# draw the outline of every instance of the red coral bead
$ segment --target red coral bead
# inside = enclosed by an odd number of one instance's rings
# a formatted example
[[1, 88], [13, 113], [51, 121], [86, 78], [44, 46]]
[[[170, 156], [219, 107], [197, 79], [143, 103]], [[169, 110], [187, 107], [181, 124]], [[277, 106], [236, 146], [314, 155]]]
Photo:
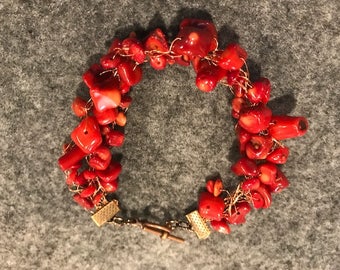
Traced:
[[58, 159], [58, 163], [60, 167], [63, 171], [67, 170], [78, 164], [87, 154], [82, 149], [77, 146], [74, 146], [62, 156]]
[[88, 180], [85, 178], [83, 173], [81, 173], [77, 175], [76, 176], [73, 181], [73, 185], [80, 186], [84, 186], [88, 184]]
[[251, 201], [253, 205], [253, 206], [255, 209], [259, 209], [263, 207], [264, 205], [264, 199], [262, 195], [257, 191], [255, 190], [253, 190], [250, 192], [251, 196]]
[[267, 161], [277, 164], [282, 164], [286, 163], [287, 160], [289, 155], [289, 148], [287, 147], [279, 147], [272, 151], [266, 158]]
[[280, 169], [277, 169], [277, 173], [275, 181], [272, 182], [269, 186], [269, 188], [270, 192], [277, 193], [281, 192], [281, 191], [289, 186], [289, 182], [285, 175], [283, 173]]
[[113, 108], [117, 108], [119, 105], [121, 101], [121, 94], [117, 84], [116, 87], [112, 89], [108, 90], [90, 90], [90, 95], [94, 105], [97, 111], [102, 112]]
[[232, 104], [232, 108], [235, 112], [240, 113], [241, 110], [246, 107], [246, 100], [244, 98], [236, 97], [234, 99], [233, 97]]
[[150, 56], [150, 63], [151, 67], [152, 67], [156, 70], [161, 70], [165, 69], [167, 64], [167, 60], [166, 56], [162, 55], [159, 55], [155, 56]]
[[302, 117], [297, 117], [282, 115], [277, 115], [272, 117], [271, 121], [271, 125], [269, 126], [268, 131], [271, 136], [277, 140], [281, 140], [303, 136], [306, 132], [308, 128], [308, 122], [306, 118]]
[[204, 192], [200, 194], [198, 205], [198, 210], [201, 216], [206, 219], [211, 220], [221, 220], [223, 217], [223, 213], [225, 206], [224, 201], [221, 197], [216, 197], [212, 194], [208, 192]]
[[87, 113], [87, 107], [86, 109], [87, 102], [81, 98], [79, 97], [77, 97], [73, 100], [72, 105], [72, 109], [75, 115], [79, 117], [84, 117]]
[[123, 60], [123, 57], [119, 55], [115, 52], [112, 52], [108, 54], [103, 56], [100, 60], [100, 62], [101, 66], [105, 69], [113, 69], [117, 67]]
[[130, 105], [132, 101], [132, 98], [129, 96], [125, 95], [123, 96], [122, 96], [120, 105], [119, 105], [122, 109], [126, 109], [129, 108]]
[[118, 65], [117, 69], [120, 79], [122, 80], [130, 86], [136, 85], [137, 84], [141, 81], [142, 77], [142, 70], [140, 66], [131, 61], [124, 61]]
[[99, 124], [102, 125], [107, 125], [114, 122], [116, 119], [118, 114], [118, 110], [117, 108], [113, 108], [102, 111], [99, 111], [95, 108], [93, 108], [93, 114], [96, 118]]
[[216, 27], [209, 21], [193, 19], [184, 19], [180, 25], [180, 30], [177, 36], [178, 40], [173, 43], [172, 50], [175, 54], [180, 55], [185, 55], [191, 58], [198, 56], [202, 58], [206, 56], [212, 50], [216, 49], [217, 45], [216, 41], [217, 37]]
[[80, 194], [76, 194], [73, 196], [73, 200], [76, 202], [82, 207], [88, 210], [93, 208], [94, 206], [93, 202], [87, 198], [84, 198], [79, 195]]
[[213, 194], [214, 190], [215, 181], [213, 180], [208, 180], [206, 184], [206, 187], [207, 191]]
[[241, 153], [245, 151], [246, 147], [246, 145], [250, 140], [252, 136], [252, 134], [251, 134], [241, 127], [239, 126], [238, 125], [236, 130], [239, 143], [239, 149]]
[[77, 170], [70, 170], [68, 173], [67, 177], [66, 178], [66, 184], [70, 186], [71, 185], [73, 185], [75, 179], [78, 173]]
[[129, 92], [131, 88], [131, 86], [124, 81], [122, 80], [120, 80], [119, 85], [119, 89], [122, 95], [123, 95]]
[[96, 63], [96, 64], [91, 65], [89, 69], [82, 75], [82, 78], [84, 82], [90, 89], [95, 87], [97, 80], [97, 75], [104, 71], [103, 67], [101, 67], [101, 65]]
[[105, 195], [101, 192], [99, 192], [94, 196], [92, 201], [94, 205], [95, 205], [99, 204], [104, 196]]
[[110, 182], [113, 181], [118, 178], [118, 177], [122, 170], [122, 167], [120, 163], [115, 161], [111, 161], [111, 162], [107, 169], [102, 171], [99, 170], [97, 171], [96, 172], [99, 178], [106, 182]]
[[259, 187], [261, 183], [259, 179], [260, 178], [249, 178], [245, 180], [244, 180], [241, 185], [241, 189], [245, 192], [247, 192], [251, 190], [255, 190]]
[[226, 217], [226, 220], [231, 224], [242, 224], [246, 222], [245, 216], [251, 211], [251, 207], [248, 202], [240, 202], [236, 204], [234, 208], [232, 208], [231, 213], [228, 213]]
[[86, 187], [78, 194], [82, 197], [85, 198], [87, 198], [91, 196], [95, 193], [96, 189], [95, 185], [90, 185]]
[[221, 179], [217, 179], [215, 180], [211, 180], [207, 181], [206, 186], [207, 191], [211, 193], [216, 197], [217, 197], [222, 193], [223, 187], [223, 183]]
[[240, 126], [250, 133], [258, 133], [268, 128], [269, 125], [272, 117], [272, 112], [269, 108], [262, 104], [259, 104], [259, 105], [248, 107], [241, 111], [240, 116], [238, 122]]
[[265, 136], [255, 135], [251, 137], [250, 141], [246, 144], [245, 149], [248, 158], [253, 159], [265, 159], [269, 153], [273, 145], [273, 142], [271, 137], [269, 136]]
[[123, 132], [116, 130], [110, 130], [105, 136], [106, 141], [108, 145], [115, 147], [119, 147], [123, 145], [124, 141], [124, 137], [125, 137]]
[[122, 42], [122, 49], [125, 51], [127, 51], [127, 53], [131, 58], [132, 59], [139, 64], [143, 63], [145, 59], [145, 54], [144, 50], [143, 45], [140, 41], [133, 37], [131, 37], [124, 39]]
[[247, 176], [251, 176], [253, 177], [258, 175], [258, 169], [256, 163], [252, 160], [246, 157], [241, 157], [236, 163], [232, 165], [231, 169], [235, 174], [239, 176], [243, 175]]
[[150, 34], [147, 38], [144, 45], [146, 49], [147, 50], [157, 52], [157, 53], [162, 52], [168, 52], [169, 48], [166, 38], [164, 34], [160, 28], [158, 28], [151, 32]]
[[271, 87], [270, 82], [267, 78], [260, 78], [259, 80], [252, 83], [252, 87], [251, 88], [247, 90], [247, 94], [246, 94], [249, 101], [253, 103], [258, 103], [262, 102], [264, 104], [268, 103], [270, 96]]
[[196, 85], [201, 91], [206, 92], [210, 92], [215, 89], [215, 88], [217, 84], [225, 75], [225, 71], [218, 67], [217, 66], [209, 65], [209, 66], [198, 70], [198, 72], [196, 78]]
[[118, 179], [115, 179], [115, 180], [108, 182], [103, 181], [105, 180], [101, 180], [99, 181], [101, 186], [104, 190], [106, 192], [111, 193], [115, 192], [118, 188]]
[[264, 164], [260, 164], [258, 167], [260, 173], [259, 177], [260, 181], [264, 184], [269, 185], [275, 181], [277, 171], [277, 167], [275, 164], [271, 163], [263, 163]]
[[126, 116], [124, 112], [120, 111], [117, 116], [116, 119], [115, 123], [119, 126], [123, 127], [124, 126], [126, 125], [127, 120]]
[[262, 207], [263, 208], [269, 208], [272, 202], [272, 199], [271, 194], [267, 186], [263, 185], [259, 185], [261, 186], [255, 191], [259, 192], [259, 193], [263, 198], [264, 203]]
[[211, 226], [214, 230], [224, 234], [230, 234], [231, 231], [227, 221], [224, 219], [223, 219], [219, 221], [215, 220], [212, 220], [210, 223]]
[[80, 124], [72, 131], [71, 136], [71, 137], [74, 142], [82, 151], [86, 153], [90, 153], [100, 146], [102, 142], [102, 138], [100, 130], [98, 123], [94, 117], [86, 117], [86, 118], [82, 120]]
[[104, 146], [100, 146], [92, 153], [88, 159], [88, 165], [92, 168], [96, 170], [105, 170], [109, 165], [111, 161], [111, 153], [110, 149]]
[[94, 172], [96, 171], [94, 171], [87, 169], [82, 172], [82, 173], [85, 179], [88, 180], [92, 180], [96, 178], [97, 176], [98, 175]]
[[244, 62], [247, 58], [247, 53], [240, 45], [232, 43], [234, 44], [229, 44], [223, 52], [218, 62], [218, 66], [224, 69], [229, 71], [234, 70], [238, 70], [243, 66]]
[[120, 39], [116, 38], [115, 37], [111, 43], [110, 47], [108, 51], [109, 53], [114, 52], [116, 53], [118, 51], [122, 48], [122, 41]]

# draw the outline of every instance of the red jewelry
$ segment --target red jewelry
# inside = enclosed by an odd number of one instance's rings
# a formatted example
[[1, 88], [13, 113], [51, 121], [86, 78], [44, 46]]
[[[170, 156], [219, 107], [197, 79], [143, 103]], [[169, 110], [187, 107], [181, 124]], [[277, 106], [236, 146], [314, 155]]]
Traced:
[[[169, 45], [163, 32], [159, 28], [150, 33], [144, 41], [138, 40], [133, 32], [124, 40], [114, 39], [107, 54], [102, 57], [99, 64], [93, 64], [83, 75], [83, 80], [89, 89], [90, 99], [86, 101], [77, 96], [72, 103], [72, 109], [76, 116], [81, 117], [81, 122], [71, 133], [72, 142], [64, 145], [64, 153], [58, 160], [60, 168], [64, 171], [69, 189], [74, 193], [73, 198], [79, 205], [93, 213], [92, 218], [98, 226], [108, 223], [134, 225], [159, 236], [180, 242], [185, 240], [170, 234], [176, 227], [195, 232], [200, 239], [207, 238], [211, 232], [206, 222], [210, 222], [211, 228], [225, 234], [230, 234], [230, 224], [241, 224], [246, 221], [245, 217], [252, 209], [267, 208], [271, 205], [273, 193], [278, 193], [290, 184], [278, 165], [286, 163], [290, 150], [282, 144], [282, 140], [305, 135], [309, 122], [303, 117], [295, 117], [283, 115], [272, 115], [271, 109], [267, 107], [271, 89], [270, 81], [265, 77], [251, 83], [246, 63], [247, 53], [239, 44], [230, 44], [223, 50], [218, 50], [217, 32], [213, 22], [195, 19], [185, 19], [181, 22], [179, 34]], [[142, 65], [147, 61], [155, 70], [162, 70], [168, 65], [178, 64], [184, 66], [192, 65], [196, 74], [196, 85], [203, 92], [212, 92], [218, 83], [227, 86], [234, 96], [232, 103], [232, 115], [237, 122], [235, 128], [239, 144], [239, 149], [242, 156], [230, 169], [243, 179], [234, 191], [225, 190], [221, 179], [212, 179], [206, 182], [206, 190], [200, 194], [198, 201], [198, 210], [186, 215], [187, 221], [170, 220], [161, 225], [137, 219], [128, 219], [119, 217], [118, 201], [109, 199], [108, 194], [115, 192], [118, 187], [118, 178], [122, 170], [121, 163], [112, 159], [110, 147], [121, 147], [124, 141], [124, 133], [122, 129], [126, 123], [126, 113], [132, 100], [129, 94], [131, 88], [142, 80]]]

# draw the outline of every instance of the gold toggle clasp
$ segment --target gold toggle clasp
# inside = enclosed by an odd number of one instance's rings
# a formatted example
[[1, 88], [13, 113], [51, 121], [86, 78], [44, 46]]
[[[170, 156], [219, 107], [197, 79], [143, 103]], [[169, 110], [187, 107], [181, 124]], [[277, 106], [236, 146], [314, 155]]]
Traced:
[[175, 236], [171, 234], [172, 230], [168, 227], [153, 223], [145, 222], [144, 221], [141, 225], [142, 230], [146, 231], [158, 236], [162, 239], [169, 239], [176, 242], [181, 243], [185, 242], [186, 241], [182, 238]]

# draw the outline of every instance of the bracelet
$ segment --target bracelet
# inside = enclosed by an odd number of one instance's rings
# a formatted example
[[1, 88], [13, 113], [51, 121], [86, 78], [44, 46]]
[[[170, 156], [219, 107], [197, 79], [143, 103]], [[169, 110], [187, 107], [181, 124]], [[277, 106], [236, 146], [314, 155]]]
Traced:
[[[72, 110], [81, 120], [71, 133], [71, 142], [63, 144], [63, 154], [58, 161], [60, 167], [65, 174], [67, 187], [73, 194], [74, 201], [91, 213], [93, 220], [99, 227], [106, 223], [136, 226], [161, 238], [183, 243], [184, 239], [173, 235], [173, 230], [177, 228], [195, 232], [199, 239], [205, 239], [211, 234], [211, 229], [226, 234], [230, 234], [230, 225], [244, 224], [246, 215], [253, 209], [267, 208], [271, 205], [273, 193], [277, 193], [288, 187], [289, 183], [286, 177], [279, 167], [287, 161], [289, 150], [281, 141], [304, 135], [309, 127], [306, 118], [283, 115], [273, 115], [271, 109], [266, 105], [270, 98], [271, 87], [269, 79], [262, 77], [252, 83], [249, 78], [249, 72], [246, 64], [247, 52], [237, 43], [227, 45], [223, 50], [218, 49], [218, 40], [216, 28], [212, 22], [198, 19], [185, 19], [180, 23], [178, 36], [169, 44], [164, 33], [158, 28], [150, 33], [143, 41], [137, 39], [136, 34], [132, 33], [125, 40], [114, 39], [106, 55], [101, 58], [99, 64], [94, 64], [84, 73], [82, 78], [89, 90], [89, 100], [77, 97], [72, 101]], [[231, 167], [231, 171], [242, 179], [234, 191], [225, 190], [221, 179], [211, 179], [206, 182], [204, 191], [199, 194], [197, 210], [187, 214], [185, 220], [171, 220], [158, 224], [139, 219], [119, 216], [119, 202], [111, 196], [118, 188], [118, 178], [122, 170], [121, 164], [112, 157], [111, 148], [121, 147], [124, 141], [124, 129], [127, 111], [132, 101], [128, 91], [142, 80], [142, 66], [147, 61], [155, 70], [163, 70], [168, 65], [178, 64], [184, 66], [192, 65], [196, 75], [196, 87], [203, 92], [211, 92], [220, 84], [227, 87], [233, 96], [231, 113], [236, 122], [235, 127], [241, 158]]]

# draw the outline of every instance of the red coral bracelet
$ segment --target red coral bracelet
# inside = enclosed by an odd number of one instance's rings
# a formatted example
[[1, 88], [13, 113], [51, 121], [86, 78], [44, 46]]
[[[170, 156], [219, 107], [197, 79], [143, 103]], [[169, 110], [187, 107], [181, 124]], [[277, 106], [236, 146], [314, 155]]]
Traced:
[[[272, 115], [271, 109], [267, 107], [271, 89], [270, 81], [265, 77], [251, 83], [246, 63], [247, 52], [237, 44], [228, 44], [224, 50], [218, 50], [217, 32], [213, 22], [195, 19], [184, 19], [180, 25], [180, 30], [176, 38], [169, 44], [163, 32], [159, 28], [150, 33], [144, 41], [138, 40], [133, 32], [124, 40], [114, 39], [107, 54], [102, 57], [99, 64], [93, 64], [83, 75], [83, 80], [89, 89], [90, 100], [86, 101], [77, 96], [72, 103], [72, 109], [76, 116], [81, 117], [81, 122], [71, 133], [72, 142], [64, 145], [63, 154], [58, 161], [66, 176], [66, 183], [73, 196], [74, 201], [93, 214], [92, 219], [99, 227], [108, 222], [118, 225], [133, 225], [157, 235], [163, 239], [167, 238], [178, 242], [184, 242], [182, 238], [172, 235], [173, 229], [180, 228], [195, 232], [200, 240], [209, 237], [210, 231], [207, 222], [213, 230], [226, 234], [230, 233], [230, 224], [241, 224], [245, 222], [245, 217], [252, 209], [267, 208], [271, 205], [273, 193], [278, 193], [290, 184], [278, 165], [286, 163], [290, 150], [280, 141], [304, 135], [309, 127], [306, 118], [281, 115]], [[123, 127], [126, 123], [126, 113], [132, 100], [129, 94], [131, 88], [142, 80], [142, 64], [148, 61], [155, 70], [162, 70], [168, 65], [178, 64], [184, 66], [192, 65], [196, 74], [196, 84], [199, 90], [206, 92], [214, 90], [218, 83], [226, 86], [234, 96], [232, 100], [232, 115], [237, 121], [235, 128], [239, 144], [239, 149], [242, 157], [230, 168], [236, 175], [242, 177], [242, 181], [233, 192], [225, 190], [221, 179], [211, 179], [206, 182], [206, 190], [199, 195], [198, 209], [186, 215], [187, 221], [172, 220], [165, 221], [163, 225], [152, 223], [138, 219], [128, 219], [119, 216], [118, 200], [110, 199], [109, 195], [118, 189], [118, 178], [122, 170], [121, 164], [111, 156], [111, 147], [121, 147], [124, 141]]]

